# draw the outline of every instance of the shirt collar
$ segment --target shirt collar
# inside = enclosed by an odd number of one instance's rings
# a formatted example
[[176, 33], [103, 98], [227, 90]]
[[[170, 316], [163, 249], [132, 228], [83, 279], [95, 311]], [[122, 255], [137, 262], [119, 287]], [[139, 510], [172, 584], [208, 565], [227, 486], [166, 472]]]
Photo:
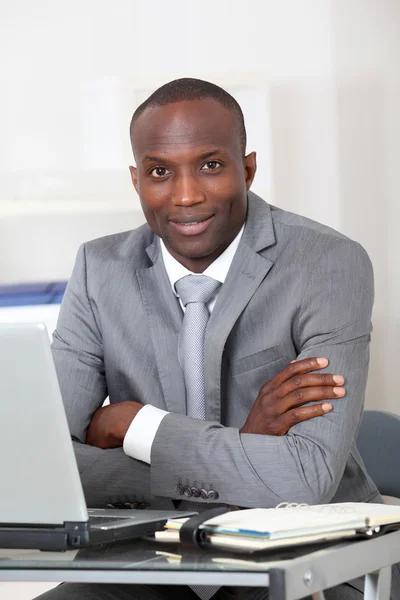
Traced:
[[[244, 224], [236, 237], [220, 256], [202, 273], [222, 283], [223, 285], [244, 231]], [[166, 271], [171, 284], [172, 289], [175, 295], [178, 296], [175, 290], [175, 283], [184, 276], [194, 274], [175, 259], [170, 253], [161, 239], [160, 238], [161, 251]]]

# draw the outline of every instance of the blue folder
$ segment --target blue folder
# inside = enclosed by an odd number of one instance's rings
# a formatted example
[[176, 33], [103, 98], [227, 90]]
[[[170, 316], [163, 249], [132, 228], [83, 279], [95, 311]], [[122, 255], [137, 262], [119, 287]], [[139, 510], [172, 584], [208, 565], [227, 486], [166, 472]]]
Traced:
[[0, 307], [24, 306], [52, 304], [60, 304], [64, 294], [67, 282], [50, 282], [8, 285], [0, 285]]

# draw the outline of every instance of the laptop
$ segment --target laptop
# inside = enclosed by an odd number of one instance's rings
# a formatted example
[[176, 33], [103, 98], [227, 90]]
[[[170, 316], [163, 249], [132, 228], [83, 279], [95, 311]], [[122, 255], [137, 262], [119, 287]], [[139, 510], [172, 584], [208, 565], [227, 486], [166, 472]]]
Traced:
[[156, 531], [161, 530], [168, 519], [192, 515], [196, 512], [128, 509], [87, 509], [58, 382], [46, 327], [42, 324], [0, 324], [0, 548], [11, 548], [54, 550], [74, 549], [119, 540], [151, 535]]

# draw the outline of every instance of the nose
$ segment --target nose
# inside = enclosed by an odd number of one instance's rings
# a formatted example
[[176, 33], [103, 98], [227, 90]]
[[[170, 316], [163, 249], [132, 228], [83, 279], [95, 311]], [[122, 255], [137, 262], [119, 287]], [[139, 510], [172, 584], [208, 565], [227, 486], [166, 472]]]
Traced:
[[189, 173], [187, 174], [183, 174], [175, 180], [173, 192], [173, 204], [177, 206], [183, 206], [188, 207], [204, 202], [206, 198], [204, 192], [201, 188], [197, 179], [194, 175]]

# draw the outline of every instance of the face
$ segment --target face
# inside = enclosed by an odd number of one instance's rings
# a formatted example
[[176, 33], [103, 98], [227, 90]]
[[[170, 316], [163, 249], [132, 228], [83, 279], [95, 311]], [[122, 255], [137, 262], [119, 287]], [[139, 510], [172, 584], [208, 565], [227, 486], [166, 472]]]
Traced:
[[246, 218], [247, 206], [247, 192], [253, 180], [256, 169], [255, 152], [244, 157], [242, 153], [234, 115], [229, 110], [213, 99], [203, 99], [196, 101], [186, 101], [146, 109], [134, 124], [132, 144], [137, 167], [130, 167], [133, 183], [138, 193], [147, 222], [156, 234], [162, 238], [167, 248], [174, 257], [191, 271], [201, 273], [228, 247], [239, 232]]

